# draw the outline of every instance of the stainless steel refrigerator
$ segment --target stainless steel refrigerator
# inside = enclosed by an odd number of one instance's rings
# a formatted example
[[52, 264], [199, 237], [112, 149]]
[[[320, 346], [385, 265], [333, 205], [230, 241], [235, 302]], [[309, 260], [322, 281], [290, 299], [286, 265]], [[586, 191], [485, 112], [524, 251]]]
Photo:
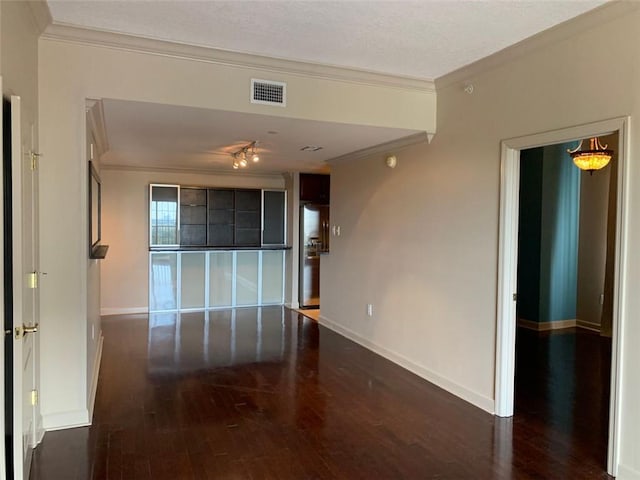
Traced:
[[325, 205], [307, 204], [300, 207], [300, 249], [299, 302], [301, 308], [317, 308], [320, 304], [320, 255], [329, 251], [329, 206]]

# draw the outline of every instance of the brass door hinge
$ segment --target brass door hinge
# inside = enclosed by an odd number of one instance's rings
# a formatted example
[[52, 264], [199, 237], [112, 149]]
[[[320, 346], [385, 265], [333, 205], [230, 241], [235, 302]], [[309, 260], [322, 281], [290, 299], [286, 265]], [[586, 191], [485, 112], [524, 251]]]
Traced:
[[37, 289], [38, 287], [38, 273], [36, 272], [31, 272], [27, 274], [27, 288], [33, 289]]
[[42, 154], [31, 151], [30, 154], [31, 164], [30, 166], [31, 170], [37, 170], [38, 168], [38, 160], [41, 155], [42, 157]]
[[34, 406], [38, 405], [39, 395], [38, 396], [38, 392], [36, 389], [32, 389], [34, 390], [31, 390], [31, 405]]

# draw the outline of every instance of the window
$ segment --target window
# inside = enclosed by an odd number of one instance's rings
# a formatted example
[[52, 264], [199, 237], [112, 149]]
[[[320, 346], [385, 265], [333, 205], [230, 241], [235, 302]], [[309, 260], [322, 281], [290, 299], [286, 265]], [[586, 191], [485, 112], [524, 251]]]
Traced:
[[150, 244], [153, 246], [179, 245], [178, 226], [179, 222], [178, 211], [179, 185], [150, 185], [150, 192], [151, 199], [150, 206]]

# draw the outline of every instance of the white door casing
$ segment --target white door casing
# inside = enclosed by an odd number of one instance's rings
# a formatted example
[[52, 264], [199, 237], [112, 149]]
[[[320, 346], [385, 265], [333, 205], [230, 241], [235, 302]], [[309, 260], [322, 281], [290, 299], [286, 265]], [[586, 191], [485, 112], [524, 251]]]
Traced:
[[[6, 454], [4, 448], [0, 448], [0, 480], [6, 480]], [[4, 162], [11, 159], [4, 159], [4, 131], [0, 137], [0, 168], [4, 169]], [[0, 257], [0, 292], [4, 292], [4, 253]], [[0, 415], [0, 438], [6, 438], [5, 414]], [[0, 297], [0, 314], [3, 331], [5, 327], [4, 306], [4, 293]], [[4, 221], [0, 221], [0, 251], [4, 252]], [[4, 187], [3, 182], [0, 182], [0, 211], [4, 212]], [[6, 403], [4, 387], [0, 388], [0, 402], [6, 409]], [[4, 346], [4, 340], [0, 344], [0, 357], [3, 362], [5, 357]], [[4, 362], [3, 368], [0, 368], [0, 385], [4, 385], [5, 379], [4, 374]], [[4, 129], [4, 123], [3, 118], [4, 110], [3, 106], [0, 110], [0, 128]], [[2, 91], [2, 78], [0, 75], [0, 94]]]
[[616, 477], [619, 460], [620, 417], [622, 354], [625, 313], [623, 309], [626, 291], [624, 282], [627, 256], [626, 217], [628, 198], [628, 139], [629, 117], [623, 117], [550, 132], [504, 140], [501, 147], [499, 260], [498, 265], [498, 299], [496, 333], [495, 412], [497, 416], [511, 417], [514, 410], [515, 349], [516, 315], [517, 263], [520, 150], [573, 141], [579, 139], [603, 135], [618, 131], [619, 135], [618, 156], [618, 188], [616, 230], [616, 244], [614, 285], [610, 404], [607, 472]]

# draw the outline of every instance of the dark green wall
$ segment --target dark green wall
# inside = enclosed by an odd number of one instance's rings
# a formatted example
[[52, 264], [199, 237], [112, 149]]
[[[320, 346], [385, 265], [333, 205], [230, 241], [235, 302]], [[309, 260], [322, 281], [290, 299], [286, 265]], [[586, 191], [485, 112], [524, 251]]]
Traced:
[[521, 151], [518, 287], [518, 318], [543, 322], [576, 318], [577, 275], [580, 189], [580, 170], [576, 168], [566, 151], [571, 145], [560, 144]]
[[518, 242], [518, 288], [517, 317], [529, 320], [539, 320], [540, 280], [541, 217], [542, 173], [543, 148], [536, 148], [521, 151], [520, 175], [519, 223]]

